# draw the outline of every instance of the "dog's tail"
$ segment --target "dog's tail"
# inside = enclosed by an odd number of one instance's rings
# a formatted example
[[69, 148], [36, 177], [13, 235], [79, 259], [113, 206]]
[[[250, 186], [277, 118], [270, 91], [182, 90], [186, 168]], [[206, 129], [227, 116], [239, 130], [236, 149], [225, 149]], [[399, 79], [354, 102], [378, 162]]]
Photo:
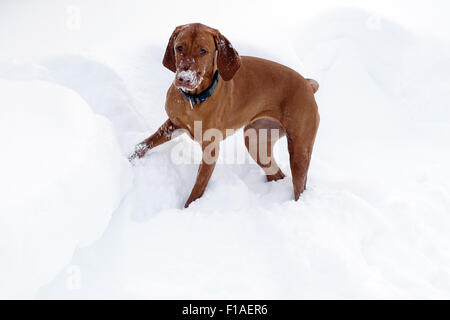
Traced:
[[310, 79], [306, 79], [311, 86], [313, 90], [313, 93], [316, 93], [317, 92], [319, 88], [319, 84], [316, 80]]

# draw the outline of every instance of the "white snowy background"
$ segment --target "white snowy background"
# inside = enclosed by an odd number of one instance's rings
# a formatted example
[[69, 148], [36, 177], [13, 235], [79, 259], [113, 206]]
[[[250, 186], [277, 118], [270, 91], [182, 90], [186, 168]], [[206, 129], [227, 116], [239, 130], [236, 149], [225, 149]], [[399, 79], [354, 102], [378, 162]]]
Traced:
[[[0, 1], [0, 298], [287, 298], [378, 298], [450, 298], [450, 6], [447, 1], [230, 1], [117, 1], [84, 0]], [[285, 139], [276, 145], [280, 165], [288, 177], [278, 182], [267, 183], [258, 166], [247, 158], [244, 164], [230, 164], [232, 158], [246, 156], [241, 131], [225, 142], [220, 160], [204, 196], [186, 209], [181, 209], [193, 185], [198, 165], [189, 162], [200, 150], [184, 136], [156, 149], [132, 167], [125, 158], [135, 144], [152, 133], [165, 121], [164, 99], [173, 76], [161, 63], [167, 41], [175, 26], [196, 21], [218, 28], [242, 54], [263, 57], [288, 65], [304, 75], [318, 80], [321, 86], [316, 96], [322, 118], [308, 179], [309, 187], [298, 202], [292, 201], [292, 187]], [[194, 150], [175, 164], [171, 156], [174, 149]]]

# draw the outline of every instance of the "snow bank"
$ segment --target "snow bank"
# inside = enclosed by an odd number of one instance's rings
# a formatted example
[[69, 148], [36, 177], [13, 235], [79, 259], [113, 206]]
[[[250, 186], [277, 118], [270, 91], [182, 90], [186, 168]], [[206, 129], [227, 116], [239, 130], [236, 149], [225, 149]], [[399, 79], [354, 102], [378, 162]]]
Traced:
[[0, 62], [0, 78], [15, 80], [42, 80], [65, 86], [75, 91], [87, 102], [94, 113], [104, 116], [113, 124], [113, 131], [116, 136], [122, 151], [126, 153], [127, 147], [130, 143], [130, 134], [133, 134], [133, 139], [136, 131], [142, 131], [142, 127], [141, 120], [137, 116], [133, 109], [133, 102], [121, 78], [110, 68], [105, 63], [80, 55], [61, 55], [41, 59], [33, 63], [13, 61]]
[[122, 157], [109, 120], [93, 113], [88, 105], [75, 92], [60, 86], [41, 81], [31, 81], [25, 82], [0, 80], [0, 141], [2, 157], [0, 169], [0, 193], [2, 197], [0, 204], [0, 297], [29, 297], [42, 285], [48, 282], [69, 262], [76, 248], [88, 245], [100, 237], [129, 186], [130, 174], [126, 160]]

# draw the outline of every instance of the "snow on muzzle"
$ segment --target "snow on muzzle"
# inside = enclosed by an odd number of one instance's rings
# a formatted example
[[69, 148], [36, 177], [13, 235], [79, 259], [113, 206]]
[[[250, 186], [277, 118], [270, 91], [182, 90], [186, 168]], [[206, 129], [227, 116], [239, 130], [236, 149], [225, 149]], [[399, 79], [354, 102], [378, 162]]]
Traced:
[[203, 78], [198, 76], [196, 71], [192, 70], [186, 70], [184, 71], [177, 71], [175, 79], [175, 85], [179, 88], [189, 91], [191, 90], [195, 90], [200, 84]]

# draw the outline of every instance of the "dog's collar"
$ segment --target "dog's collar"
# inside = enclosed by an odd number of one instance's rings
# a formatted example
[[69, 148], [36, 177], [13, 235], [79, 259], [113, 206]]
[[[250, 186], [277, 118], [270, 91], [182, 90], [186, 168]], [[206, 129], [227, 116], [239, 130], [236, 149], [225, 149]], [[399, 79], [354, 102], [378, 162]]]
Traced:
[[214, 92], [217, 86], [219, 79], [219, 73], [217, 69], [214, 75], [212, 83], [211, 84], [207, 89], [202, 92], [198, 94], [191, 94], [187, 93], [180, 88], [179, 89], [182, 94], [186, 100], [190, 103], [191, 109], [193, 109], [195, 104], [200, 104], [208, 99]]

